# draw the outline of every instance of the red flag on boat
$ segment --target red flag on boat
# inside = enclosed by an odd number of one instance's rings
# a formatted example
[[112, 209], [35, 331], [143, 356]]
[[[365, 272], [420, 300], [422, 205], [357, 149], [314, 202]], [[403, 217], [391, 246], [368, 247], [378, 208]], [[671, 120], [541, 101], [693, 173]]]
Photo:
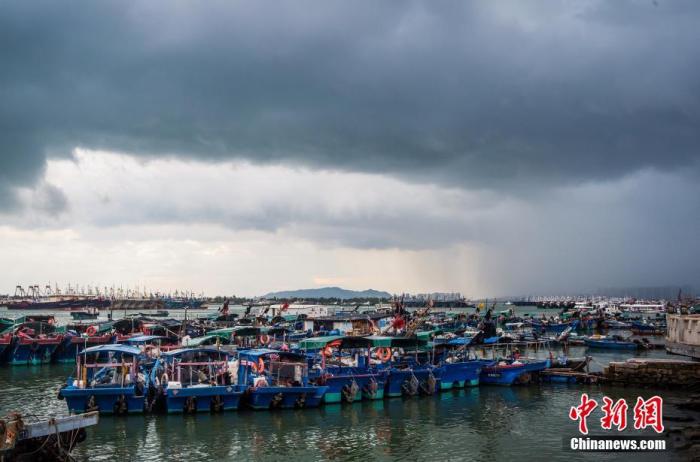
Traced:
[[395, 330], [399, 330], [403, 328], [405, 325], [405, 320], [400, 316], [395, 316], [393, 320], [392, 321], [391, 325]]

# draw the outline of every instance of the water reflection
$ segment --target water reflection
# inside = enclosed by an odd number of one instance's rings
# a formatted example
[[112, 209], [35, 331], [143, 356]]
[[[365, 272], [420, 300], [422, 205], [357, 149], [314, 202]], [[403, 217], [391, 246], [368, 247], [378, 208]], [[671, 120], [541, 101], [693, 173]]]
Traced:
[[[576, 427], [567, 417], [569, 407], [578, 402], [581, 392], [585, 391], [600, 402], [603, 395], [632, 400], [639, 394], [648, 396], [649, 390], [551, 384], [539, 386], [517, 387], [484, 386], [450, 391], [431, 397], [362, 402], [346, 405], [327, 405], [317, 409], [270, 412], [244, 411], [218, 414], [103, 417], [98, 427], [89, 430], [87, 443], [79, 448], [76, 454], [79, 460], [168, 460], [179, 461], [244, 460], [362, 460], [456, 460], [545, 459], [553, 461], [659, 460], [651, 454], [626, 454], [614, 455], [574, 453], [562, 450], [562, 435], [572, 435]], [[54, 365], [48, 366], [0, 368], [0, 382], [4, 386], [0, 398], [0, 414], [14, 409], [30, 409], [38, 415], [65, 414], [65, 403], [56, 399], [56, 390], [72, 370], [71, 366]], [[619, 353], [595, 355], [600, 362], [625, 358]]]

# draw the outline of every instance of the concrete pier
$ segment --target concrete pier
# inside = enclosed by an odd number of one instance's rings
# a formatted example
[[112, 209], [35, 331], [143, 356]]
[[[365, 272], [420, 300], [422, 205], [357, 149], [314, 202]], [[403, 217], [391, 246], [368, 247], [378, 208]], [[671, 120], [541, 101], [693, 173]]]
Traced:
[[700, 359], [700, 314], [687, 315], [677, 314], [667, 314], [667, 321], [666, 350], [671, 353], [687, 356], [698, 359]]

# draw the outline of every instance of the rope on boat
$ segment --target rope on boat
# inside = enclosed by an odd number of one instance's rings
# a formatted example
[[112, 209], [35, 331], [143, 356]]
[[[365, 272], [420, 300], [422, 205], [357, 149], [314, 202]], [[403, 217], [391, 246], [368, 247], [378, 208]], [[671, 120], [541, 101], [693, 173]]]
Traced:
[[371, 376], [369, 383], [365, 386], [363, 388], [363, 392], [368, 394], [371, 398], [375, 397], [378, 390], [378, 384], [375, 378]]
[[412, 396], [416, 395], [418, 391], [420, 383], [411, 368], [411, 377], [402, 384], [402, 389], [407, 395]]
[[359, 386], [353, 377], [350, 385], [343, 386], [342, 391], [343, 396], [348, 403], [352, 403], [354, 400], [356, 395], [359, 390]]
[[596, 360], [593, 356], [589, 356], [591, 359], [591, 361], [600, 366], [603, 368], [608, 367], [608, 365], [603, 364]]

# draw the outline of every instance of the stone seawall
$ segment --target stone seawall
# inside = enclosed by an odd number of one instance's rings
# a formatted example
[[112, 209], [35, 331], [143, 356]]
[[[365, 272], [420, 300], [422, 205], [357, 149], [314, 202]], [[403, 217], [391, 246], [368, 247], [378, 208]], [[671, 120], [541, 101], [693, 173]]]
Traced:
[[679, 360], [634, 358], [623, 362], [611, 362], [604, 370], [603, 375], [608, 383], [623, 385], [635, 385], [658, 388], [678, 388], [682, 387], [693, 388], [700, 388], [700, 362]]

